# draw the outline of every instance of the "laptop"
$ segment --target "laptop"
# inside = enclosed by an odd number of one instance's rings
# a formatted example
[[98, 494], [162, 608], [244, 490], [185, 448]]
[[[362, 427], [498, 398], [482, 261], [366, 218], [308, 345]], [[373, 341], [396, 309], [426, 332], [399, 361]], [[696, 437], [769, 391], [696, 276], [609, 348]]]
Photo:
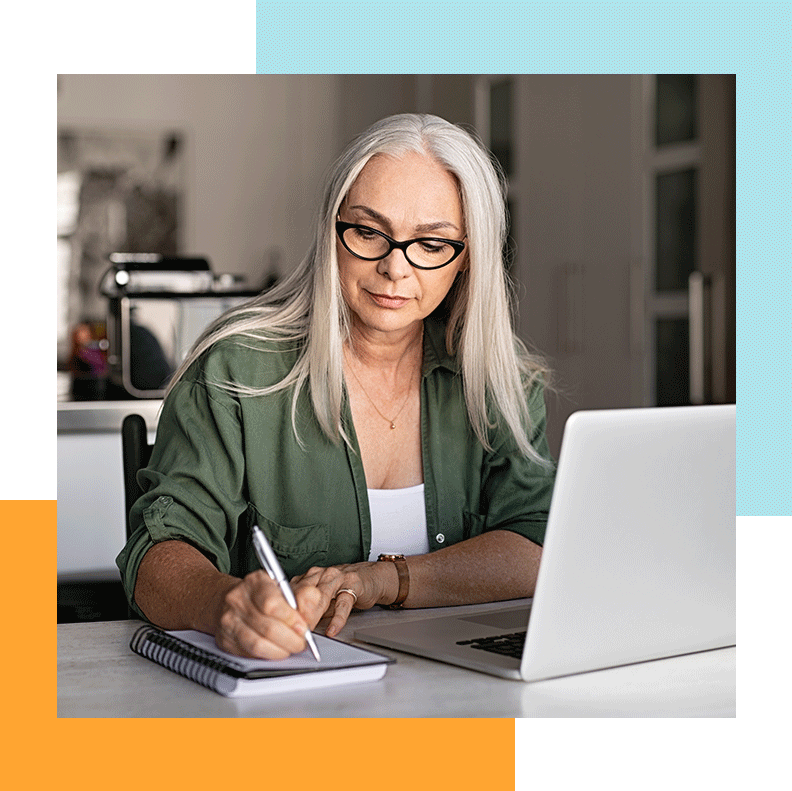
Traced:
[[573, 414], [566, 423], [535, 594], [532, 600], [513, 601], [485, 612], [410, 620], [408, 610], [399, 622], [355, 630], [357, 640], [508, 678], [534, 681], [736, 645], [736, 586], [735, 405], [704, 406], [582, 411]]

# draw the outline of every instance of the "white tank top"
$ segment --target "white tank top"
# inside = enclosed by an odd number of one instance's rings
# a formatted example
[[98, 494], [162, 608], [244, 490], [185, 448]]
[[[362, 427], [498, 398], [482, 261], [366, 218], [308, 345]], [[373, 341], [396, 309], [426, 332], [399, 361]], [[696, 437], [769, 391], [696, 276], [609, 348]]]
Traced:
[[429, 552], [429, 544], [426, 529], [426, 518], [424, 498], [424, 483], [412, 487], [400, 489], [367, 489], [371, 516], [371, 529], [372, 539], [369, 560], [374, 562], [380, 553], [401, 553], [407, 555], [425, 554]]

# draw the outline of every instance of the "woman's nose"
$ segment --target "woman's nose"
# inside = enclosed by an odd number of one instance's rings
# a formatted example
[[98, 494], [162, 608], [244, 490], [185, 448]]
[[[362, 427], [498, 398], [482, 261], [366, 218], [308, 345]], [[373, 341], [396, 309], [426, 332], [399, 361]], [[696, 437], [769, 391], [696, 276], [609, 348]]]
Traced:
[[385, 258], [381, 259], [378, 263], [377, 271], [383, 275], [394, 281], [408, 277], [412, 274], [412, 268], [407, 259], [403, 250], [399, 250], [393, 249]]

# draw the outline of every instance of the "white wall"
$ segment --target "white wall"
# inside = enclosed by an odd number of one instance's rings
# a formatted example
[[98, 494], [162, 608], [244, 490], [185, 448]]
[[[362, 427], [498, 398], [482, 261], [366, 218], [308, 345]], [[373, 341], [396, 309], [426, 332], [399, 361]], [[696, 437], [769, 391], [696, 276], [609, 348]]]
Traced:
[[182, 130], [186, 136], [187, 188], [182, 238], [184, 254], [207, 255], [215, 272], [246, 274], [256, 286], [268, 269], [272, 256], [281, 256], [281, 275], [295, 266], [307, 249], [314, 208], [325, 170], [340, 149], [337, 124], [338, 78], [334, 76], [214, 75], [60, 75], [58, 83], [58, 125], [87, 129], [146, 130]]

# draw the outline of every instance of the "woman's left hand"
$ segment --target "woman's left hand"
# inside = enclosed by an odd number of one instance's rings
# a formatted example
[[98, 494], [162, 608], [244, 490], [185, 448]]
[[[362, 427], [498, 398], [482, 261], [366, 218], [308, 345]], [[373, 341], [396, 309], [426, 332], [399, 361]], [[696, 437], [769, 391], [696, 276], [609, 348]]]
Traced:
[[312, 567], [305, 574], [294, 577], [291, 581], [299, 606], [301, 588], [311, 586], [320, 590], [327, 605], [323, 617], [332, 616], [326, 631], [327, 636], [334, 637], [345, 624], [353, 608], [362, 610], [395, 600], [398, 590], [398, 576], [392, 563], [364, 562], [327, 567]]

